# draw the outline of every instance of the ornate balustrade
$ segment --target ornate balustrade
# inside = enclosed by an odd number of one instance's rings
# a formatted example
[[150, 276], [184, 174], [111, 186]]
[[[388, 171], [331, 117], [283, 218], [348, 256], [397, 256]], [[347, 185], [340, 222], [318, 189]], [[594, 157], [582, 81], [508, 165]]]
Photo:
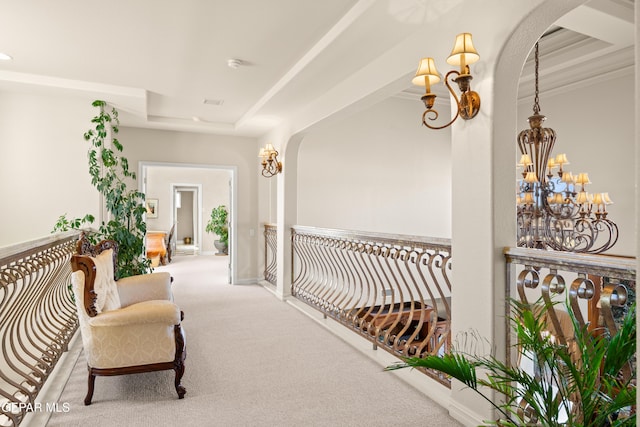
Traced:
[[[381, 346], [391, 353], [402, 356], [423, 356], [429, 354], [441, 354], [448, 349], [450, 341], [450, 293], [451, 245], [450, 240], [374, 233], [363, 233], [350, 231], [298, 226], [292, 228], [293, 262], [292, 295], [346, 326], [373, 342], [374, 348]], [[433, 373], [428, 373], [447, 385], [448, 380]]]
[[77, 233], [68, 233], [0, 249], [0, 337], [2, 349], [2, 359], [0, 363], [0, 426], [17, 426], [23, 419], [28, 409], [33, 407], [37, 395], [62, 354], [67, 349], [67, 345], [77, 328], [77, 317], [68, 286], [71, 269], [69, 261], [77, 238]]
[[[508, 295], [526, 303], [541, 300], [548, 304], [555, 302], [568, 302], [573, 310], [580, 325], [591, 328], [604, 327], [613, 332], [618, 329], [616, 325], [629, 307], [635, 300], [636, 259], [599, 255], [578, 254], [567, 252], [549, 251], [521, 248], [506, 248], [505, 253], [507, 264], [507, 277], [511, 284]], [[560, 322], [552, 310], [550, 319], [558, 326]], [[567, 341], [565, 337], [558, 337], [563, 342]]]
[[276, 285], [277, 277], [277, 234], [276, 236], [277, 229], [276, 225], [270, 224], [264, 224], [265, 248], [265, 262], [264, 279], [272, 285]]

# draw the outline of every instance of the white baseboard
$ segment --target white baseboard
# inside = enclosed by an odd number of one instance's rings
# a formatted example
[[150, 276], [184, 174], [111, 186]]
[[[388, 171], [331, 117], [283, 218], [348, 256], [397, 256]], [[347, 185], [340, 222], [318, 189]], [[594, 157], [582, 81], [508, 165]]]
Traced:
[[256, 280], [254, 279], [238, 279], [232, 284], [237, 285], [254, 285], [256, 284]]
[[[371, 359], [383, 367], [389, 366], [401, 360], [383, 349], [374, 350], [372, 342], [354, 333], [344, 326], [332, 319], [328, 318], [324, 318], [323, 314], [293, 297], [286, 299], [286, 302], [302, 312], [333, 333]], [[401, 369], [403, 370], [387, 371], [388, 375], [395, 375], [402, 380], [441, 406], [450, 411], [450, 415], [463, 423], [450, 410], [452, 404], [450, 390], [446, 387], [422, 373], [418, 371], [410, 369]], [[477, 426], [477, 423], [468, 424], [464, 425], [470, 425]]]
[[449, 414], [455, 419], [466, 426], [474, 427], [486, 424], [484, 421], [486, 418], [476, 412], [465, 406], [460, 405], [459, 402], [452, 399], [450, 403], [449, 410]]

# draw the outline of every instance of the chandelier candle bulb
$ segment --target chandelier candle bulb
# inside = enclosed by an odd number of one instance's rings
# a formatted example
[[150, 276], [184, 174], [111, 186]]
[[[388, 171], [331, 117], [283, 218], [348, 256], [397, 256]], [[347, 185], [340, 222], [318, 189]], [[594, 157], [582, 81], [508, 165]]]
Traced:
[[593, 197], [593, 204], [597, 205], [598, 206], [603, 206], [604, 204], [603, 200], [602, 195], [601, 193], [595, 193]]
[[528, 183], [536, 183], [537, 181], [538, 180], [535, 172], [527, 172], [526, 176], [524, 180]]
[[561, 167], [566, 164], [569, 164], [567, 157], [565, 153], [561, 153], [563, 154], [558, 154], [555, 158], [555, 164], [556, 164]]
[[584, 204], [589, 203], [589, 197], [587, 192], [583, 191], [579, 192], [576, 199], [576, 203], [580, 204]]
[[573, 184], [575, 179], [571, 172], [563, 172], [561, 181], [567, 184]]
[[564, 198], [562, 195], [562, 193], [555, 193], [554, 198], [554, 203], [557, 204], [563, 204], [564, 202]]
[[576, 184], [579, 184], [583, 186], [584, 189], [584, 185], [592, 183], [589, 180], [588, 173], [579, 173], [576, 179]]
[[531, 160], [530, 156], [527, 154], [523, 154], [521, 157], [520, 161], [517, 166], [526, 167], [534, 164], [533, 163]]

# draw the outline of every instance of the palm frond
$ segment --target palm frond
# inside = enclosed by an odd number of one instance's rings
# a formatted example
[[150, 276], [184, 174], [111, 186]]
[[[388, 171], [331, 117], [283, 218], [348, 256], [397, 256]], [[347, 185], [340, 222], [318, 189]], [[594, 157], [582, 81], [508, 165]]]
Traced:
[[436, 370], [456, 379], [473, 389], [477, 389], [476, 367], [477, 363], [468, 360], [464, 355], [455, 353], [446, 353], [443, 357], [433, 356], [429, 356], [422, 358], [417, 357], [404, 359], [404, 362], [386, 367], [385, 370], [394, 370], [409, 367], [431, 369]]
[[[487, 356], [463, 353], [454, 349], [442, 357], [409, 358], [386, 368], [392, 370], [408, 367], [432, 369], [456, 379], [475, 391], [497, 408], [503, 417], [499, 425], [524, 425], [531, 422], [543, 426], [558, 426], [562, 414], [569, 418], [562, 425], [573, 426], [620, 426], [635, 425], [636, 415], [631, 413], [617, 419], [620, 413], [636, 404], [635, 372], [631, 372], [631, 361], [635, 356], [636, 317], [635, 306], [629, 308], [628, 313], [616, 334], [610, 337], [602, 333], [595, 333], [577, 321], [570, 304], [565, 306], [573, 324], [574, 336], [565, 338], [561, 343], [550, 338], [546, 316], [548, 310], [554, 310], [555, 303], [537, 302], [533, 304], [525, 304], [512, 299], [512, 329], [516, 335], [520, 357], [528, 359], [524, 365], [514, 366], [491, 355]], [[486, 387], [499, 393], [505, 398], [497, 403], [492, 401], [486, 391]], [[526, 414], [522, 409], [527, 408]]]

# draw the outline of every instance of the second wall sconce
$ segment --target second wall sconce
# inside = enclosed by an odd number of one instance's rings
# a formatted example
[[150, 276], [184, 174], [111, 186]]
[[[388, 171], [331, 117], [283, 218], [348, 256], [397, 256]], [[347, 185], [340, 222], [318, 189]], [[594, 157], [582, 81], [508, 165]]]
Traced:
[[[445, 76], [444, 83], [455, 100], [457, 107], [455, 115], [450, 122], [442, 126], [432, 126], [425, 122], [427, 118], [432, 121], [438, 119], [438, 113], [433, 107], [436, 95], [431, 92], [431, 85], [439, 82], [441, 77], [435, 66], [434, 58], [424, 58], [420, 61], [418, 69], [412, 83], [416, 85], [425, 87], [425, 94], [421, 98], [427, 108], [422, 117], [423, 124], [431, 129], [442, 129], [448, 127], [460, 116], [465, 120], [469, 120], [476, 116], [480, 109], [480, 98], [478, 94], [470, 89], [471, 75], [469, 65], [478, 61], [480, 57], [473, 45], [471, 33], [462, 33], [457, 35], [454, 47], [450, 55], [447, 59], [447, 64], [460, 66], [460, 71], [454, 70], [449, 71]], [[453, 81], [457, 83], [461, 93], [459, 99], [448, 81], [451, 75], [456, 75]], [[433, 117], [426, 117], [428, 113], [433, 113]]]
[[262, 159], [261, 163], [262, 167], [262, 176], [269, 178], [274, 176], [282, 171], [282, 163], [277, 159], [278, 151], [276, 151], [271, 143], [267, 143], [266, 146], [261, 148], [259, 155]]

